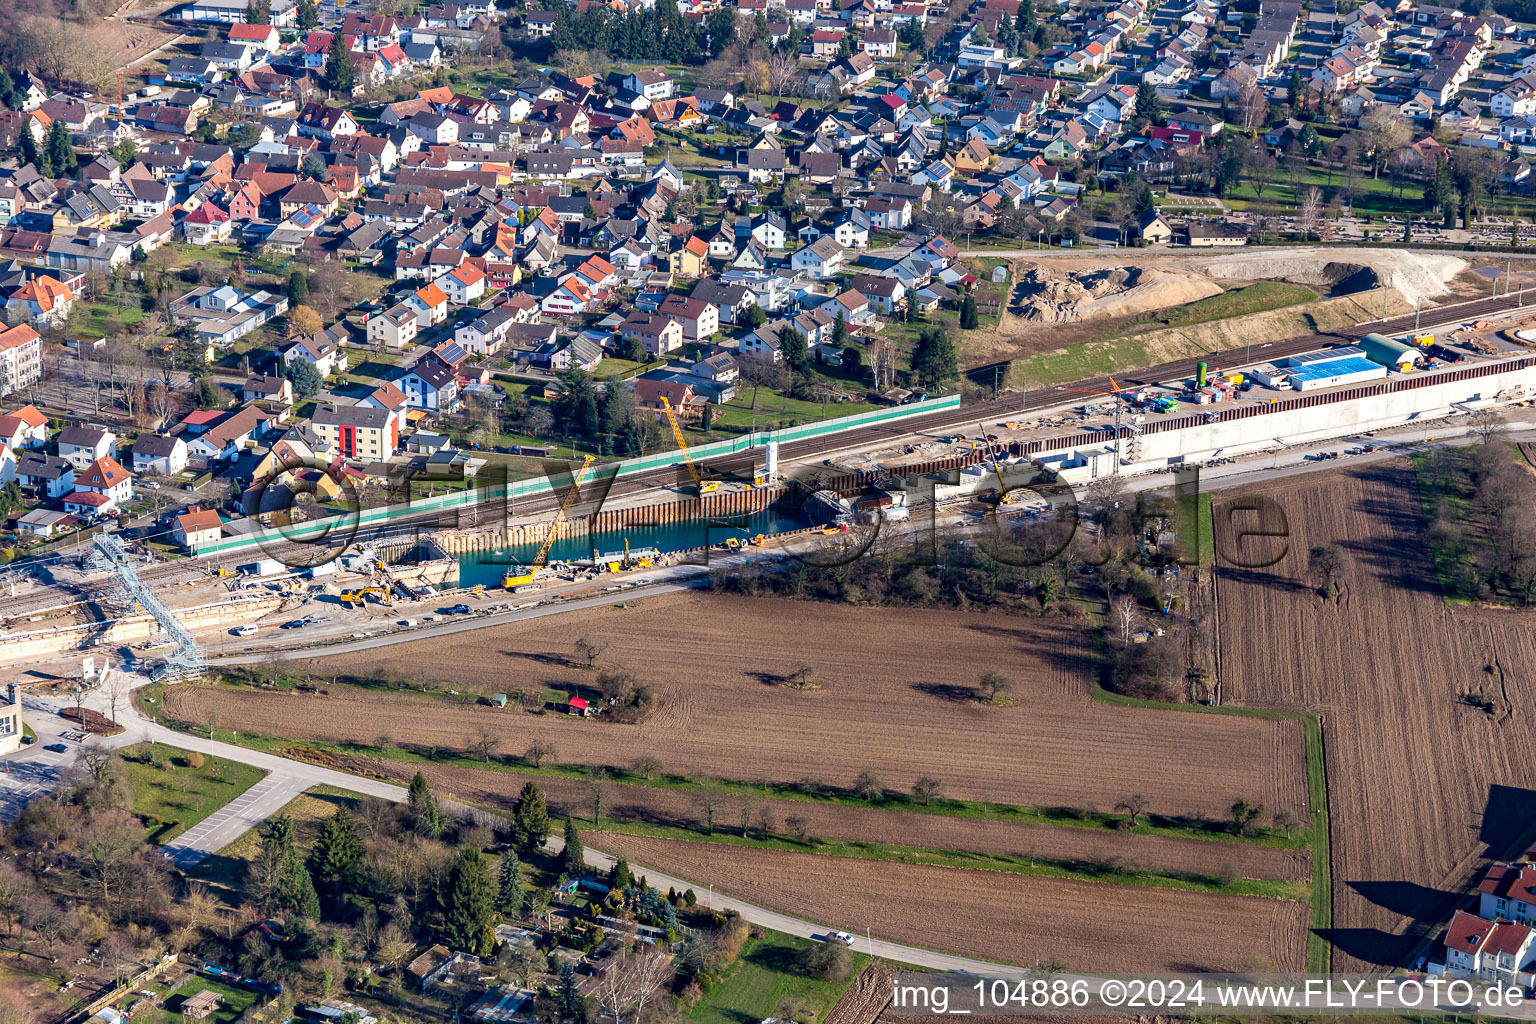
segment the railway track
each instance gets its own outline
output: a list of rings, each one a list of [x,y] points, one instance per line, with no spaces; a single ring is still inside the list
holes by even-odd
[[[828,437],[781,444],[780,457],[786,463],[923,433],[941,435],[973,427],[979,422],[1004,417],[1016,418],[1027,409],[1060,405],[1063,391],[1053,386],[969,405],[959,412],[952,410],[904,419],[897,424],[870,426]],[[1372,321],[1339,331],[1309,335],[1270,343],[1254,351],[1265,360],[1279,359],[1339,343],[1353,343],[1369,333],[1395,334],[1413,330],[1416,316],[1406,315]],[[358,534],[357,539],[374,541],[407,536],[434,525],[466,525],[507,514],[502,502],[488,501],[460,510],[455,517],[432,514]],[[1508,312],[1528,306],[1519,295],[1486,298],[1424,310],[1417,319],[1419,328],[1427,329]],[[1194,375],[1199,361],[1215,366],[1230,362],[1236,351],[1230,350],[1167,362],[1115,377],[1116,384],[1144,385]],[[658,470],[614,481],[607,494],[608,500],[654,489],[678,480],[676,470]],[[510,512],[520,518],[553,510],[559,502],[557,496],[520,502]],[[1064,386],[1088,390],[1106,390],[1110,382],[1107,375],[1075,382]],[[729,469],[729,459],[702,460],[702,465]]]
[[[938,413],[911,417],[895,424],[864,427],[827,438],[789,442],[780,446],[780,459],[792,462],[924,433],[941,435],[971,428],[978,423],[1005,417],[1016,418],[1028,409],[1060,405],[1063,393],[1058,387],[1045,387]],[[559,495],[521,501],[509,510],[503,500],[485,500],[449,513],[435,512],[374,528],[359,530],[350,541],[374,542],[411,537],[420,532],[434,529],[496,524],[514,516],[520,519],[556,509]],[[1414,314],[1363,323],[1340,331],[1309,335],[1266,344],[1254,352],[1266,360],[1284,358],[1334,344],[1354,342],[1368,333],[1400,334],[1416,327]],[[1424,310],[1418,318],[1420,328],[1427,329],[1525,308],[1522,295],[1486,298]],[[1234,350],[1167,362],[1114,377],[1117,384],[1141,386],[1194,375],[1199,361],[1215,366],[1231,362]],[[606,497],[610,500],[655,489],[679,480],[676,469],[653,471],[613,481]],[[1107,375],[1074,382],[1066,387],[1088,390],[1107,390],[1111,381]],[[284,544],[268,551],[250,553],[252,559],[263,555],[282,558]],[[730,459],[702,460],[702,465],[728,470]],[[292,553],[313,553],[313,545],[292,544]],[[159,575],[151,568],[149,578]]]

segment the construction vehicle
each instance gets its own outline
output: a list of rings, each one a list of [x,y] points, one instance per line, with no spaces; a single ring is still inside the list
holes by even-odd
[[[387,606],[392,605],[393,600],[388,587],[380,586],[368,586],[349,591],[343,590],[339,596],[340,602],[351,607],[366,603],[367,598],[372,597],[377,601]]]
[[[582,481],[594,460],[594,456],[586,455],[582,464],[573,475],[571,485],[565,498],[560,505],[541,545],[528,564],[510,567],[503,579],[503,586],[508,589],[515,589],[532,583],[545,563],[561,524],[578,497]]]
[[[1002,473],[1000,463],[996,455],[994,444],[989,438],[986,443],[985,453],[993,469],[998,482],[998,487],[995,493],[995,501],[997,505],[1009,504],[1012,498]],[[982,436],[990,438],[984,431]]]
[[[668,398],[664,394],[661,398],[665,415],[669,423],[678,447],[684,458],[686,466],[693,479],[696,493],[701,495],[718,491],[719,485],[717,481],[707,481],[703,479],[691,457],[680,424]]]

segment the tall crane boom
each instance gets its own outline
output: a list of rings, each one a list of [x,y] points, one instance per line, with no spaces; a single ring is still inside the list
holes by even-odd
[[[555,539],[559,527],[578,497],[581,484],[588,469],[596,458],[590,454],[585,457],[582,465],[574,472],[571,485],[565,498],[559,507],[544,540],[537,551],[532,561],[532,565],[543,565]]]
[[[539,569],[545,562],[556,538],[559,527],[579,496],[581,484],[595,457],[587,454],[582,464],[573,474],[571,486],[558,509],[540,546],[526,565],[511,567],[503,577],[503,586],[510,588],[532,583]]]
[[[679,449],[683,456],[688,470],[700,495],[718,490],[718,482],[704,480],[692,459],[681,426],[668,398],[664,394],[661,398],[664,411]]]

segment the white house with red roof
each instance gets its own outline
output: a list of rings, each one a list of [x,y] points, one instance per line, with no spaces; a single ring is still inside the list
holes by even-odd
[[[237,24],[231,26],[228,38],[229,42],[261,49],[270,54],[276,52],[280,43],[280,34],[277,28],[271,25]]]
[[[212,509],[200,509],[186,512],[177,517],[173,531],[175,540],[194,555],[203,549],[219,541],[222,536],[222,521],[217,511]]]
[[[74,294],[67,284],[53,277],[39,276],[29,280],[9,296],[5,303],[5,310],[10,319],[20,319],[47,327],[62,326],[69,316],[75,299]]]
[[[1503,919],[1526,925],[1536,922],[1536,868],[1531,865],[1495,862],[1490,865],[1479,886],[1479,916],[1488,920]]]
[[[1446,968],[1451,972],[1475,975],[1484,978],[1515,982],[1518,975],[1528,972],[1533,959],[1532,943],[1536,937],[1529,926],[1506,920],[1488,921],[1457,909],[1445,932]]]
[[[106,499],[105,503],[93,502],[91,507],[99,507],[100,512],[110,512],[133,497],[133,475],[109,455],[95,460],[75,478],[76,495],[83,491],[100,495]]]
[[[590,290],[577,276],[573,275],[560,283],[558,287],[543,299],[540,305],[541,311],[546,314],[561,316],[575,315],[586,311],[594,298]]]
[[[449,301],[456,305],[467,305],[475,302],[485,294],[487,280],[484,271],[474,264],[466,263],[437,278],[436,282],[447,295]]]
[[[194,245],[203,246],[227,241],[233,235],[233,221],[229,214],[211,201],[205,201],[183,219],[180,226],[187,242]]]
[[[418,327],[434,326],[447,320],[449,309],[449,296],[435,283],[429,283],[404,298],[402,302],[416,312]]]
[[[0,441],[16,450],[43,448],[48,439],[48,422],[46,417],[32,405],[27,405],[13,413],[0,414]]]

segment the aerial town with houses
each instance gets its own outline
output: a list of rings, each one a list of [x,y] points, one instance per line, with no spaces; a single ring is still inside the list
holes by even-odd
[[[1024,980],[1213,970],[1346,971],[1536,987],[1536,730],[1521,715],[1536,579],[1536,282],[1536,1],[1486,0],[1477,10],[1379,0],[30,0],[0,14],[0,918],[0,1024],[413,1024],[418,1021],[548,1024],[890,1024],[890,972],[907,967]],[[1253,537],[1286,539],[1261,566],[1244,560]],[[1386,609],[1412,617],[1412,636],[1385,639]]]

